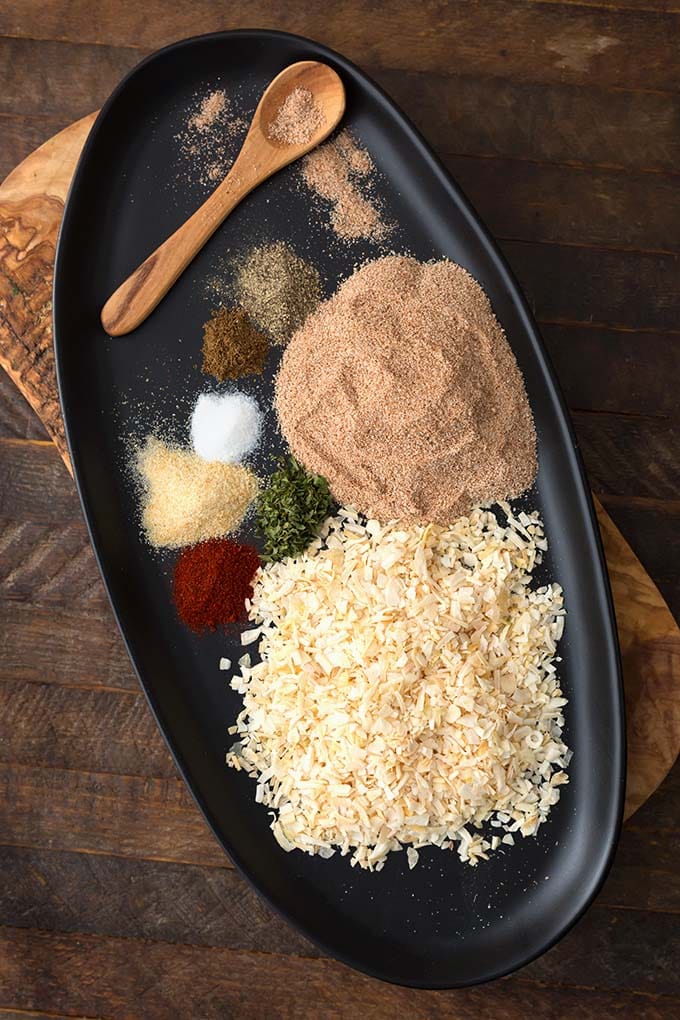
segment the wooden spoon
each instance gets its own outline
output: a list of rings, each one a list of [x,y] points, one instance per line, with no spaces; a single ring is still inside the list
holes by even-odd
[[[108,334],[114,336],[127,334],[141,324],[155,308],[210,237],[239,202],[262,182],[321,143],[335,128],[343,115],[345,107],[345,93],[342,81],[333,69],[321,62],[303,61],[288,66],[271,82],[260,100],[241,150],[226,177],[199,209],[143,262],[108,299],[101,312],[101,323]],[[285,100],[295,88],[308,89],[324,117],[321,124],[304,143],[286,143],[270,136],[270,127]]]

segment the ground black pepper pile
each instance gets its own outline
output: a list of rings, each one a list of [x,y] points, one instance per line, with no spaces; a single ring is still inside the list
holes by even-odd
[[[235,283],[235,292],[238,302],[248,311],[259,327],[267,332],[276,344],[284,345],[320,302],[322,294],[320,276],[316,269],[297,255],[284,243],[280,241],[253,249],[238,268]]]

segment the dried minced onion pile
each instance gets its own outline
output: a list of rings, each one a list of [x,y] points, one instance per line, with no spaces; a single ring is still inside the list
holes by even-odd
[[[564,699],[555,670],[556,647],[563,630],[563,597],[559,584],[531,588],[532,571],[547,546],[538,514],[512,515],[508,504],[502,504],[508,523],[503,525],[490,510],[476,510],[449,526],[365,523],[353,511],[343,510],[325,523],[320,536],[301,557],[263,566],[257,574],[249,614],[256,627],[244,635],[245,645],[260,637],[260,663],[242,666],[231,687],[243,695],[244,708],[231,732],[239,737],[226,761],[257,778],[256,800],[273,810],[272,830],[282,847],[330,857],[337,849],[363,868],[381,870],[389,852],[408,847],[408,864],[415,867],[420,846],[456,847],[461,860],[474,864],[516,833],[533,836],[558,799],[570,753],[562,740]]]

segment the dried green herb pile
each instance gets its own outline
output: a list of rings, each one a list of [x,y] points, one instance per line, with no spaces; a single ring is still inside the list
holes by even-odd
[[[238,308],[219,308],[203,326],[203,373],[214,376],[220,382],[262,372],[269,346],[267,338],[256,329],[246,311]]]
[[[268,561],[276,561],[296,556],[303,552],[315,536],[319,526],[330,513],[334,505],[327,482],[323,477],[308,473],[292,456],[280,460],[278,469],[271,475],[257,503],[257,525],[264,539],[263,557]]]

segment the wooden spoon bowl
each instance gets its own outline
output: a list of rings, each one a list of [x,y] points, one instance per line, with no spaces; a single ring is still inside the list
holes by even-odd
[[[102,308],[101,325],[111,337],[127,334],[141,324],[155,308],[210,237],[239,202],[257,186],[276,172],[307,153],[326,139],[341,120],[345,109],[345,90],[339,75],[328,65],[315,61],[302,61],[285,68],[270,84],[261,98],[241,149],[228,174],[198,210],[145,260],[118,288]],[[304,143],[287,143],[271,136],[270,127],[286,99],[297,88],[309,91],[322,115],[321,123]]]

